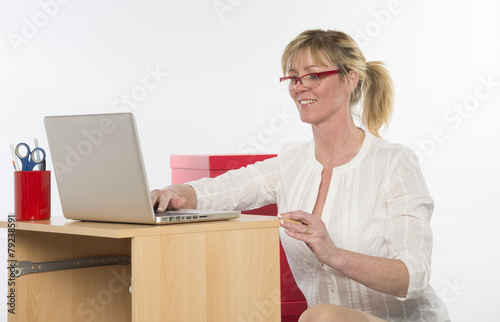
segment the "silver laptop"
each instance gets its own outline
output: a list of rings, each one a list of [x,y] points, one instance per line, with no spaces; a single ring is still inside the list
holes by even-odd
[[[134,117],[132,113],[48,116],[44,120],[47,137],[61,203],[64,216],[69,219],[95,221],[152,224],[164,224],[184,222],[231,219],[241,216],[239,211],[178,210],[155,214],[153,207]]]

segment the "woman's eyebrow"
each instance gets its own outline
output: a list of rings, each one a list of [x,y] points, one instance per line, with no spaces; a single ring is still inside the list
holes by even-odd
[[[316,65],[308,65],[310,66],[306,66],[305,69],[307,71],[309,71],[314,68],[320,68]]]
[[[316,68],[320,68],[316,65],[309,65],[304,68],[305,71],[311,71],[311,69]],[[287,72],[290,73],[296,73],[298,74],[297,70],[293,68],[292,68]]]

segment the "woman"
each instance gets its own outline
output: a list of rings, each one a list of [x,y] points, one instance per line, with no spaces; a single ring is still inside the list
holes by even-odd
[[[302,33],[287,46],[282,57],[282,66],[285,77],[279,79],[288,89],[302,121],[311,124],[313,136],[312,142],[287,144],[282,148],[277,157],[212,179],[204,179],[184,185],[176,185],[152,191],[152,201],[160,211],[170,208],[250,209],[277,202],[281,220],[280,237],[296,282],[306,298],[309,307],[299,321],[448,321],[447,310],[429,285],[432,235],[429,225],[433,205],[414,154],[403,146],[388,143],[379,138],[378,130],[388,123],[392,110],[393,86],[388,73],[380,62],[367,62],[353,39],[344,33],[336,31],[310,30]],[[358,128],[354,123],[351,110],[359,101],[363,102],[362,120],[365,129]]]

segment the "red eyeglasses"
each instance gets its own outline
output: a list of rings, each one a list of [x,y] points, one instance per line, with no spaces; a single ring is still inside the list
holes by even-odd
[[[286,77],[281,77],[280,82],[284,89],[290,90],[295,87],[298,81],[300,84],[308,89],[311,89],[319,85],[321,77],[336,74],[340,72],[339,70],[331,70],[327,71],[307,74],[299,77],[294,77],[290,76]]]

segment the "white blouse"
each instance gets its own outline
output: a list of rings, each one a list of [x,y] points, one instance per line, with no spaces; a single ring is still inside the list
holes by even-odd
[[[415,154],[403,146],[389,143],[365,132],[365,138],[359,153],[347,164],[334,168],[322,216],[331,237],[338,247],[368,255],[399,259],[408,267],[410,278],[409,288],[405,299],[378,292],[360,284],[328,266],[322,265],[304,242],[291,238],[280,227],[280,238],[295,279],[309,306],[325,303],[346,306],[366,312],[389,321],[449,321],[446,309],[429,284],[432,243],[432,234],[429,224],[433,208],[433,203],[420,170]],[[300,210],[311,213],[317,198],[323,167],[315,158],[314,141],[303,143],[293,143],[285,145],[276,157],[238,170],[233,170],[213,179],[207,178],[188,183],[197,193],[197,205],[199,209],[246,210],[277,202],[279,213],[296,210]]]

